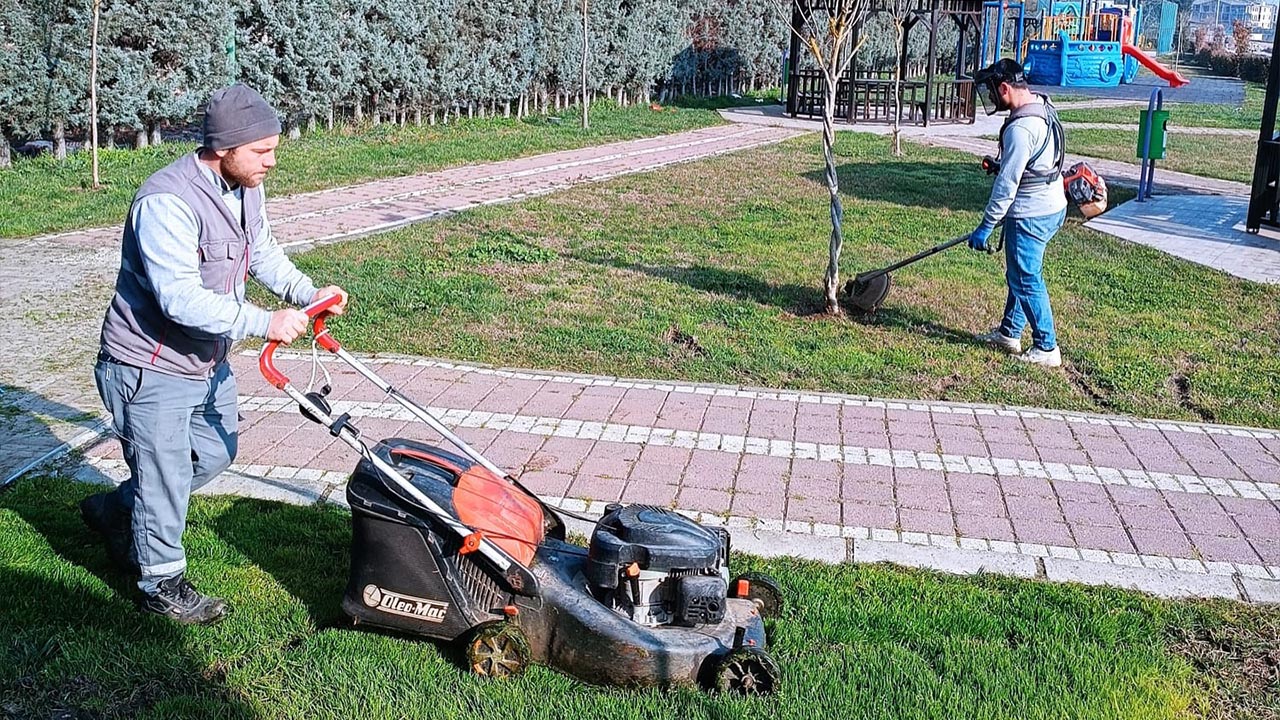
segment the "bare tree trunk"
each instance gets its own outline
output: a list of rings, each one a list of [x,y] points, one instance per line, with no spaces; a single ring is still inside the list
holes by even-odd
[[[899,158],[902,154],[901,142],[902,92],[902,68],[904,63],[903,32],[902,18],[895,16],[893,21],[894,25],[897,51],[895,55],[893,91],[894,115],[891,128],[892,140],[892,155]]]
[[[289,122],[287,130],[287,138],[290,140],[298,140],[301,136],[301,129],[298,123],[294,122]]]
[[[142,149],[148,147],[148,137],[144,128],[135,128],[134,143],[134,149]]]
[[[66,156],[65,125],[63,120],[59,119],[55,124],[53,130],[53,151],[55,159],[60,160],[64,160]]]
[[[588,23],[588,0],[582,0],[583,44],[581,75],[582,99],[582,129],[589,129],[589,112],[590,100],[588,96],[588,72],[587,74],[589,51],[588,34],[589,30]]]
[[[159,121],[150,125],[150,144],[153,146],[160,146],[163,142],[163,138],[162,136]]]
[[[326,120],[326,126],[327,130],[331,131],[334,129],[335,119],[335,113],[334,108],[331,104],[328,108]]]
[[[0,133],[0,169],[6,169],[12,167],[12,159],[10,139],[6,136]]]
[[[511,103],[509,100],[505,100],[503,107],[503,118],[510,118],[511,114]]]
[[[842,246],[842,226],[843,210],[839,192],[837,168],[834,153],[835,135],[834,120],[837,83],[835,78],[830,78],[826,84],[823,109],[823,149],[826,168],[825,177],[830,199],[830,216],[832,227],[830,239],[828,264],[824,279],[825,309],[827,314],[836,315],[841,313],[837,297],[839,285],[839,262]]]
[[[357,124],[362,123],[364,119],[363,102],[362,100],[357,100],[354,107],[354,120]]]
[[[98,47],[97,48],[101,5],[100,0],[93,0],[93,17],[91,37],[91,62],[89,82],[90,98],[90,115],[89,120],[91,132],[90,140],[92,159],[92,187],[96,189],[101,188],[99,168],[97,79]]]
[[[306,132],[309,134],[313,133],[317,130],[318,124],[316,117],[312,114],[308,114],[306,122]]]

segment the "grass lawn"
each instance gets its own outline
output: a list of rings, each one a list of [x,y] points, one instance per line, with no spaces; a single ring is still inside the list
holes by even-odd
[[[402,352],[520,367],[858,393],[878,396],[1003,403],[1280,427],[1280,288],[1256,285],[1082,228],[1074,219],[1049,248],[1047,275],[1066,365],[1061,372],[1023,366],[974,343],[970,337],[997,324],[1005,296],[1001,260],[959,248],[896,273],[887,306],[873,317],[819,317],[828,223],[818,137],[812,136],[765,148],[586,186],[512,205],[491,207],[369,239],[319,249],[298,257],[299,264],[321,282],[338,282],[353,293],[352,310],[332,326],[352,350]],[[838,151],[846,197],[844,275],[882,265],[974,228],[991,186],[969,155],[908,145],[905,159],[888,159],[884,138],[841,132]]]
[[[593,688],[540,666],[513,682],[484,682],[464,672],[454,652],[435,643],[350,629],[339,608],[349,557],[349,517],[337,508],[303,508],[241,498],[195,498],[186,537],[193,578],[201,589],[228,597],[236,611],[219,626],[185,629],[134,611],[129,589],[79,522],[74,504],[96,488],[55,478],[35,478],[0,494],[0,708],[5,718],[495,718],[745,718],[779,719],[922,718],[1274,718],[1279,709],[1280,611],[1228,603],[1173,603],[1121,591],[987,577],[962,578],[877,566],[828,566],[807,562],[736,557],[736,567],[773,573],[785,590],[789,611],[771,627],[771,646],[784,672],[782,694],[762,700],[689,691],[659,692]]]
[[[375,179],[420,173],[458,165],[499,160],[626,139],[666,134],[721,123],[714,101],[702,101],[703,107],[670,107],[658,113],[645,106],[621,108],[602,102],[592,108],[590,131],[580,129],[580,112],[570,111],[548,118],[464,120],[445,125],[416,127],[382,126],[319,131],[295,141],[284,141],[278,153],[279,164],[269,180],[268,191],[273,197]],[[31,160],[17,159],[12,170],[0,170],[0,238],[14,238],[88,227],[120,224],[136,190],[149,175],[195,147],[194,143],[173,143],[141,150],[113,150],[100,153],[101,173],[105,187],[97,192],[90,189],[90,154],[76,153],[60,164],[47,156]]]
[[[1245,183],[1251,182],[1257,144],[1256,137],[1217,135],[1196,135],[1194,130],[1171,127],[1165,159],[1156,162],[1155,184],[1159,185],[1160,170],[1164,169]],[[1138,133],[1134,131],[1067,128],[1067,147],[1071,153],[1137,164]]]
[[[1171,112],[1170,127],[1190,128],[1195,127],[1232,128],[1257,130],[1261,126],[1262,108],[1265,91],[1264,85],[1257,83],[1246,83],[1244,104],[1240,107],[1216,104],[1166,102],[1166,106]],[[1139,109],[1147,107],[1145,103],[1140,106],[1081,109],[1065,109],[1060,112],[1060,119],[1064,122],[1097,123],[1115,123],[1138,124]]]

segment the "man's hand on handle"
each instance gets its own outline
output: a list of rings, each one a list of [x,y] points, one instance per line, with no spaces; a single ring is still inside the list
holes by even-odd
[[[296,309],[282,309],[273,312],[267,334],[267,340],[274,341],[287,345],[305,333],[310,319],[304,312]]]
[[[344,312],[348,302],[349,297],[347,292],[340,287],[335,285],[330,285],[319,289],[313,298],[312,303],[316,302],[333,295],[338,295],[342,298],[339,303],[331,307],[328,312],[333,315],[340,315]]]

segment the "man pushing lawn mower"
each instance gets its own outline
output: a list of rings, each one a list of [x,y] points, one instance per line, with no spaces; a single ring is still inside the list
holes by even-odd
[[[1007,57],[976,73],[974,81],[988,115],[1004,110],[1010,113],[1000,132],[998,158],[984,158],[983,166],[997,177],[981,223],[967,238],[970,249],[992,253],[1004,248],[1008,291],[1001,325],[977,338],[1026,362],[1049,367],[1061,366],[1050,301],[1042,273],[1045,248],[1063,224],[1068,203],[1062,181],[1064,158],[1064,134],[1048,96],[1030,92],[1021,66]],[[1031,324],[1032,346],[1023,352],[1020,338],[1027,324]],[[991,235],[1003,220],[1000,243],[991,244]]]
[[[126,219],[116,291],[105,316],[95,374],[97,386],[122,446],[130,477],[115,490],[87,497],[79,508],[88,527],[104,536],[109,554],[117,564],[139,576],[142,609],[182,623],[209,623],[221,619],[228,611],[225,601],[199,593],[185,577],[186,558],[182,542],[190,493],[225,470],[237,451],[237,390],[227,357],[232,340],[253,336],[288,344],[306,331],[309,316],[297,309],[270,311],[254,306],[245,299],[245,278],[251,274],[283,299],[299,305],[337,295],[328,312],[342,313],[348,295],[335,285],[319,289],[287,258],[272,236],[265,214],[262,181],[273,166],[281,127],[276,113],[257,92],[241,84],[213,92],[203,122],[203,146],[152,175],[139,189]]]

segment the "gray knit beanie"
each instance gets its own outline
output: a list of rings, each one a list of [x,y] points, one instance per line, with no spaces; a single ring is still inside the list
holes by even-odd
[[[214,91],[207,104],[203,122],[203,146],[213,150],[229,149],[281,134],[282,127],[276,112],[258,92],[241,83]]]

